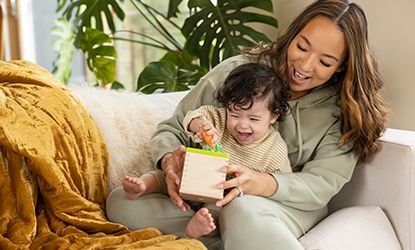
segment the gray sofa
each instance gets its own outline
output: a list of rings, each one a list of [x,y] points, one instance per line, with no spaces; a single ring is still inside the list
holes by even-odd
[[[386,133],[380,140],[383,146],[380,152],[368,163],[357,165],[352,181],[345,186],[340,193],[333,198],[329,205],[330,215],[299,239],[305,249],[334,250],[374,250],[415,249],[415,132],[392,129],[388,129]],[[107,143],[110,156],[110,189],[118,185],[124,174],[133,172],[138,175],[147,169],[151,163],[149,150],[146,146],[157,122],[171,115],[176,105],[186,92],[180,92],[164,94],[141,95],[137,93],[108,91],[89,88],[75,88],[74,91],[97,122]],[[138,161],[141,168],[137,167]]]

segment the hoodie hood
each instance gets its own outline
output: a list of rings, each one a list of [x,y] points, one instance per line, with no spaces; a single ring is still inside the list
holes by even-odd
[[[309,93],[295,100],[288,101],[290,105],[298,103],[300,109],[301,108],[309,108],[328,102],[326,101],[333,98],[335,96],[337,100],[337,96],[336,89],[333,85],[327,86],[324,85],[314,89]]]
[[[302,165],[308,160],[316,149],[322,137],[322,133],[326,133],[338,120],[340,110],[336,103],[338,98],[335,86],[326,86],[322,85],[306,95],[298,99],[289,101],[289,103],[292,112],[286,116],[286,119],[279,124],[278,129],[287,144],[290,160],[294,171],[301,169]]]

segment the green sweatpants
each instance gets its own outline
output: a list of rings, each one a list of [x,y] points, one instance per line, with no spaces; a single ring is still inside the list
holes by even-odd
[[[303,249],[297,239],[319,221],[325,217],[327,213],[326,209],[315,211],[302,211],[287,207],[275,201],[263,197],[246,195],[237,198],[219,210],[218,217],[215,221],[221,234],[198,238],[210,249],[243,250],[259,249],[264,250],[292,250]],[[111,192],[107,199],[106,206],[107,217],[112,221],[120,223],[132,230],[153,227],[157,228],[164,233],[169,233],[184,237],[186,225],[195,213],[194,211],[183,212],[172,203],[169,197],[160,193],[148,194],[133,200],[126,199],[122,187]]]

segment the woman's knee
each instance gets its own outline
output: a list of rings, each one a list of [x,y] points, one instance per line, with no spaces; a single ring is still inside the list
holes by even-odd
[[[113,222],[119,223],[124,225],[131,229],[137,229],[146,226],[141,224],[138,218],[143,216],[139,214],[145,213],[144,207],[140,205],[141,201],[137,199],[138,200],[131,200],[126,197],[123,188],[117,188],[112,191],[108,196],[106,200],[106,214],[109,220]]]
[[[229,220],[234,221],[232,220],[239,221],[241,217],[245,219],[243,220],[249,220],[253,218],[255,213],[253,208],[253,204],[250,198],[250,196],[243,196],[235,199],[231,202],[222,208],[220,212],[220,216],[219,220],[222,221],[226,220],[227,221]]]
[[[235,199],[221,210],[220,216],[220,220],[228,221],[237,222],[241,220],[248,222],[257,222],[262,219],[270,221],[271,217],[275,220],[283,219],[285,213],[281,210],[277,208],[279,208],[275,203],[277,202],[262,197],[246,195],[247,196],[242,196]]]
[[[237,198],[221,210],[219,219],[221,235],[226,249],[301,249],[297,239],[298,235],[301,231],[301,228],[291,220],[284,208],[274,201],[261,197],[248,195]],[[246,242],[247,238],[253,239],[253,241]],[[275,248],[275,246],[281,246],[281,248]]]
[[[160,193],[154,193],[145,195],[133,200],[126,198],[122,188],[118,188],[111,192],[107,199],[106,206],[107,215],[110,221],[116,222],[124,225],[133,230],[151,227],[155,227],[164,233],[173,233],[177,235],[184,235],[184,229],[189,220],[191,219],[194,213],[193,211],[184,212],[175,206],[168,196]]]
[[[109,220],[115,222],[119,222],[118,219],[119,215],[119,211],[124,199],[124,193],[123,189],[121,187],[114,189],[108,196],[106,200],[106,213]]]

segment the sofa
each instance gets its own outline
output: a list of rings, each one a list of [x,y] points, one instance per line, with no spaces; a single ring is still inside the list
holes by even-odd
[[[415,249],[415,132],[395,129],[388,129],[384,135],[379,139],[383,148],[368,162],[357,166],[352,179],[329,203],[329,216],[322,221],[299,239],[306,250],[371,250],[389,250],[402,249],[406,250]],[[187,92],[162,93],[147,95],[137,93],[77,87],[72,89],[74,93],[80,100],[100,127],[104,138],[108,146],[110,166],[110,189],[120,185],[122,177],[127,173],[133,173],[139,175],[151,167],[150,153],[148,143],[157,123],[171,115],[176,105]]]

